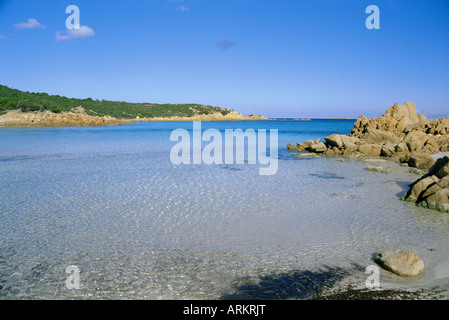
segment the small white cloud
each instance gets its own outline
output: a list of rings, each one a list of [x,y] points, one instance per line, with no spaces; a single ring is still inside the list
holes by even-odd
[[[8,37],[4,35],[0,34],[0,39],[8,39]]]
[[[70,29],[65,32],[57,32],[56,37],[56,41],[60,41],[73,39],[78,38],[84,38],[91,37],[95,35],[94,30],[87,26],[80,26],[80,28],[78,29]]]
[[[16,24],[14,24],[14,27],[18,29],[30,29],[45,28],[45,26],[41,25],[35,18],[31,18],[26,21],[28,22],[23,22]]]
[[[186,6],[182,5],[178,5],[176,8],[176,10],[186,12],[184,11],[188,11],[190,9]]]
[[[221,40],[217,42],[216,45],[224,50],[230,49],[232,47],[237,43],[235,42],[234,42],[226,40]]]

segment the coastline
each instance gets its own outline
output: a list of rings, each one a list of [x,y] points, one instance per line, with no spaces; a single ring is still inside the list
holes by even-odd
[[[232,111],[225,115],[218,112],[210,114],[199,114],[189,117],[169,116],[171,117],[151,117],[121,118],[117,118],[110,116],[101,116],[89,115],[82,109],[73,108],[72,111],[66,112],[55,113],[48,111],[39,111],[23,112],[20,110],[9,110],[4,114],[0,116],[0,127],[73,127],[106,126],[112,126],[130,124],[138,122],[187,122],[200,121],[204,122],[225,121],[311,121],[311,118],[269,118],[257,115],[243,115],[235,111]]]
[[[115,118],[111,116],[95,116],[89,115],[84,112],[79,112],[75,111],[67,112],[55,113],[48,111],[41,112],[37,111],[31,112],[23,112],[19,110],[9,110],[7,113],[0,116],[0,127],[65,127],[76,126],[80,127],[97,126],[112,126],[130,124],[137,122],[174,122],[213,121],[247,121],[276,120],[260,116],[245,116],[237,112],[233,111],[225,115],[218,112],[211,114],[198,114],[191,117],[177,117],[179,116],[165,117],[143,118],[138,117],[130,119],[120,118]]]
[[[251,121],[270,120],[274,120],[261,116],[255,116],[253,115],[249,116],[245,116],[235,111],[231,111],[231,112],[225,115],[218,112],[210,114],[198,114],[191,117],[177,117],[179,116],[164,117],[144,118],[136,117],[135,119],[131,119],[132,122],[181,122],[204,121]]]

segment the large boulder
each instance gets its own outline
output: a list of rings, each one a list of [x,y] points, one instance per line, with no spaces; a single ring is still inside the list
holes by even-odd
[[[434,154],[439,152],[440,150],[440,146],[438,140],[438,138],[432,135],[428,135],[428,136],[427,140],[423,143],[422,151],[427,153],[430,154]]]
[[[357,151],[361,154],[365,156],[380,156],[382,147],[380,146],[382,145],[366,143],[364,144],[360,144],[357,149]]]
[[[296,143],[296,147],[300,149],[301,149],[301,151],[307,150],[308,146],[306,144],[300,143]]]
[[[434,179],[434,184],[433,182],[430,186],[430,183],[426,189],[422,194],[422,198],[426,198],[443,189],[447,188],[449,185],[449,176],[445,176],[444,178],[440,179],[439,179],[435,176],[431,176],[427,178],[425,179],[427,179],[431,177]]]
[[[407,147],[410,152],[416,151],[420,151],[422,149],[423,143],[423,142],[427,140],[427,135],[425,132],[421,131],[411,131],[403,138],[401,142],[406,143]]]
[[[421,195],[426,191],[429,186],[435,183],[440,180],[436,177],[437,176],[431,175],[416,181],[407,192],[403,197],[403,200],[414,202],[418,201],[418,199],[422,198]]]
[[[432,156],[428,154],[420,152],[412,152],[407,162],[409,166],[421,169],[430,169],[435,163],[436,162]]]
[[[422,205],[428,208],[446,212],[449,212],[449,188],[445,187],[447,188],[440,188],[432,193],[432,194],[426,197],[425,204]]]
[[[395,152],[398,153],[408,153],[409,151],[408,146],[403,142],[399,142],[401,143],[397,144]]]
[[[379,130],[376,129],[368,132],[362,135],[361,134],[361,139],[369,143],[379,144],[390,143],[397,144],[399,141],[399,137],[397,136],[392,132],[387,131]]]
[[[342,135],[338,134],[333,134],[329,136],[324,138],[326,142],[329,146],[341,149],[343,146]]]
[[[334,147],[341,149],[346,148],[349,144],[349,146],[358,144],[360,140],[356,137],[352,137],[347,135],[339,134],[333,134],[325,138],[325,141],[329,146]]]
[[[396,148],[396,145],[392,143],[386,143],[386,144],[382,146],[381,151],[381,156],[387,157],[391,157],[395,152]]]
[[[311,145],[315,144],[317,143],[313,140],[308,140],[303,143],[308,147],[313,146]]]
[[[318,142],[320,143],[312,144],[308,149],[308,150],[314,153],[322,153],[326,151],[327,149],[327,145],[322,142]]]
[[[424,268],[424,262],[415,254],[411,252],[405,250],[399,249],[394,250],[389,250],[378,252],[374,260],[377,263],[385,269],[403,277],[410,277],[415,276],[423,272]]]
[[[294,146],[290,144],[287,145],[287,149],[289,150],[296,151],[304,151],[308,150],[309,146],[301,143],[297,143],[296,146]]]

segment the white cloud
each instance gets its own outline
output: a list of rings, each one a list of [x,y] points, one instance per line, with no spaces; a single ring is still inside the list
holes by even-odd
[[[18,29],[30,29],[45,28],[45,26],[41,25],[35,18],[31,18],[26,21],[28,22],[23,22],[16,24],[14,24],[14,27]]]
[[[182,5],[178,5],[176,8],[176,10],[181,11],[187,11],[190,9],[186,6]]]
[[[57,32],[56,37],[56,41],[60,41],[73,39],[78,38],[84,38],[91,37],[95,35],[94,30],[87,26],[80,26],[80,28],[78,29],[70,29],[65,32]]]
[[[0,34],[0,39],[8,39],[8,37],[4,35]]]

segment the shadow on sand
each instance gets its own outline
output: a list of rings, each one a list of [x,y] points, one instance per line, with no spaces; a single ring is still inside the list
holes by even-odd
[[[346,268],[324,266],[320,271],[313,272],[308,270],[304,271],[293,270],[289,272],[272,274],[262,276],[257,279],[246,279],[244,278],[237,280],[233,292],[221,296],[220,299],[225,300],[431,300],[444,298],[439,291],[435,289],[419,289],[411,290],[384,288],[382,289],[372,290],[365,288],[354,288],[350,285],[342,286],[340,281],[355,272],[360,272],[364,273],[364,268],[353,263],[352,267]]]
[[[306,271],[294,270],[289,272],[264,275],[256,279],[239,279],[235,285],[233,292],[220,296],[224,300],[275,300],[298,299],[310,299],[320,295],[323,291],[331,288],[345,277],[351,274],[351,270],[338,267],[332,267],[324,266],[321,270],[316,272],[305,270]],[[360,266],[354,265],[354,269],[363,270]]]

